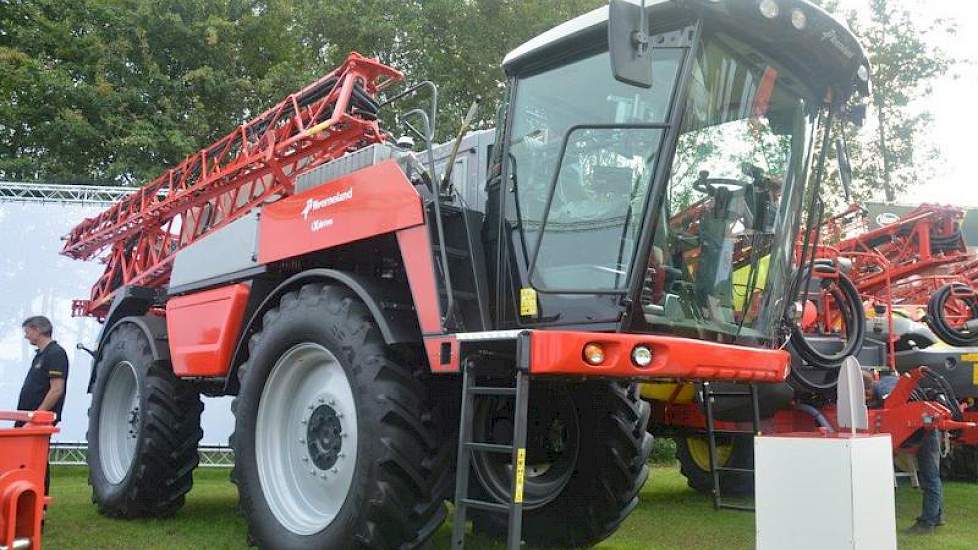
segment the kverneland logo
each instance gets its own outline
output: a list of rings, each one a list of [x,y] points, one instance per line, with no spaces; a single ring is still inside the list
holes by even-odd
[[[345,191],[319,199],[307,199],[306,203],[302,211],[302,216],[304,220],[308,220],[309,215],[319,210],[338,203],[344,202],[353,198],[353,189],[351,188]]]

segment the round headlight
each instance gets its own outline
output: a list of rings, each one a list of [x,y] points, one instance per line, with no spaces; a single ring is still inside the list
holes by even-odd
[[[592,365],[597,366],[603,363],[605,359],[605,355],[602,345],[595,343],[588,343],[583,350],[583,357],[586,362]]]
[[[763,0],[759,5],[759,9],[764,17],[771,19],[777,18],[780,13],[780,9],[779,6],[775,0]]]
[[[635,364],[640,367],[648,367],[651,363],[653,359],[652,351],[647,346],[639,345],[634,348],[632,352],[632,359]]]
[[[791,21],[793,26],[800,31],[804,30],[807,26],[807,16],[803,10],[797,9],[792,11]]]
[[[859,79],[865,82],[869,80],[869,73],[868,69],[865,65],[861,65],[857,71],[857,75]]]

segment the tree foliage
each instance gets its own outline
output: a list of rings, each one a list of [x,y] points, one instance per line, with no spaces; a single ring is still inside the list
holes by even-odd
[[[936,79],[946,76],[957,62],[937,42],[955,34],[957,26],[951,21],[939,19],[923,20],[907,9],[907,3],[896,0],[870,0],[866,13],[841,11],[837,0],[825,0],[820,3],[830,10],[845,17],[867,51],[872,68],[873,95],[870,101],[870,122],[856,135],[850,136],[848,143],[854,175],[854,196],[859,199],[883,199],[891,201],[914,184],[927,178],[941,154],[934,146],[923,140],[933,118],[922,102],[931,94]]]
[[[450,137],[469,104],[479,95],[485,100],[479,123],[491,125],[503,84],[500,62],[508,50],[558,23],[605,3],[599,0],[203,0],[0,0],[0,179],[126,184],[142,183],[337,65],[351,50],[377,57],[405,72],[410,82],[431,79],[440,85],[439,137]],[[937,153],[920,140],[931,116],[917,105],[936,79],[954,63],[933,39],[954,29],[946,20],[921,24],[895,0],[870,0],[869,17],[844,14],[867,48],[875,71],[872,123],[851,143],[857,195],[865,199],[883,188],[888,199],[921,177]],[[840,13],[836,0],[822,0],[827,8]]]
[[[506,52],[525,40],[558,23],[603,3],[599,0],[313,0],[71,0],[0,0],[0,179],[136,184],[144,182],[337,65],[351,50],[378,57],[407,73],[409,81],[432,80],[441,86],[440,136],[450,135],[470,102],[478,95],[494,106],[504,79],[499,65]],[[483,122],[494,119],[490,107],[482,112]]]

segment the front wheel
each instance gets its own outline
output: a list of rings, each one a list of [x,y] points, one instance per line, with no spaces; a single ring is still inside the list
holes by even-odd
[[[203,407],[198,392],[189,384],[177,378],[167,362],[154,359],[145,333],[133,323],[125,323],[114,330],[103,347],[100,359],[96,366],[97,372],[89,414],[88,451],[89,480],[93,493],[93,500],[102,514],[112,517],[164,517],[172,515],[182,506],[193,481],[192,474],[199,461],[197,446],[202,436],[200,417]]]
[[[639,397],[638,387],[605,382],[574,384],[539,382],[531,385],[527,441],[523,536],[528,545],[545,547],[589,547],[610,536],[638,504],[638,495],[649,474],[648,459],[652,449],[652,436],[646,432],[651,407]],[[512,473],[511,457],[475,452],[472,461],[473,487],[478,497],[502,503],[509,502]],[[512,398],[484,399],[474,412],[473,435],[479,441],[508,444],[512,442]],[[506,537],[506,520],[502,515],[472,512],[475,529],[495,538]]]
[[[236,421],[232,444],[237,460],[232,477],[238,486],[241,508],[247,518],[251,540],[263,548],[379,550],[412,548],[426,542],[446,517],[444,500],[450,490],[450,448],[441,438],[440,418],[435,415],[419,361],[410,351],[387,348],[366,307],[349,292],[338,286],[311,284],[283,296],[278,306],[265,314],[261,331],[250,340],[250,358],[239,370],[240,392],[233,405]]]

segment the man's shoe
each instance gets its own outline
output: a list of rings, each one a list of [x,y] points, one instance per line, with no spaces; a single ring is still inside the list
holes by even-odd
[[[935,526],[929,525],[918,521],[912,526],[907,530],[907,534],[916,535],[922,535],[931,534],[935,532]]]
[[[940,517],[935,525],[935,527],[941,527],[946,525],[946,523],[943,517]]]

